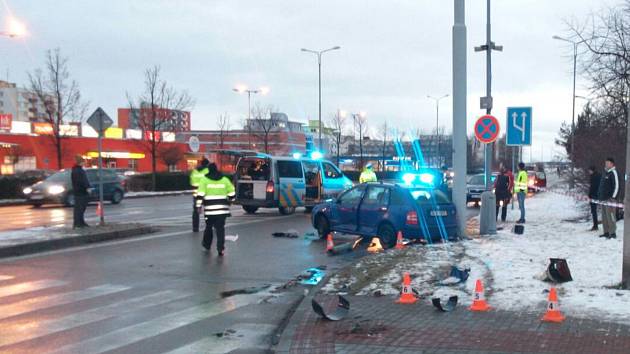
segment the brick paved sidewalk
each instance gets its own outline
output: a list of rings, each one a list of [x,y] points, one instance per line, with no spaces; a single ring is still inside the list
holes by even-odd
[[[276,352],[281,353],[421,353],[548,353],[630,353],[630,326],[592,320],[569,318],[559,325],[540,322],[545,308],[536,313],[493,311],[485,313],[473,313],[463,306],[459,306],[451,313],[440,313],[425,299],[414,305],[398,305],[389,297],[347,296],[351,304],[349,317],[341,321],[331,322],[320,319],[312,310],[310,297],[306,298],[295,313],[283,334]],[[317,299],[327,309],[335,309],[337,296],[318,295]]]

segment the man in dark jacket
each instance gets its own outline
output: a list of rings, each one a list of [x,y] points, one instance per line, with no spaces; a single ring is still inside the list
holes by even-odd
[[[601,174],[597,172],[595,166],[589,166],[588,173],[590,177],[590,184],[589,189],[588,196],[591,202],[590,203],[591,212],[593,224],[591,231],[598,231],[598,221],[597,204],[593,202],[598,199],[598,194],[601,177]]]
[[[85,170],[83,169],[84,159],[78,154],[75,158],[76,163],[72,168],[71,172],[72,192],[74,196],[73,223],[73,228],[80,228],[89,226],[85,222],[84,215],[88,202],[90,185]]]
[[[498,220],[499,211],[501,208],[501,221],[504,222],[506,221],[507,213],[507,206],[511,198],[511,194],[510,187],[511,184],[510,179],[505,168],[501,166],[500,174],[496,177],[494,187],[496,198],[496,216]]]
[[[192,226],[193,232],[199,232],[199,209],[196,204],[197,195],[197,191],[199,187],[199,184],[202,179],[208,172],[209,159],[203,158],[200,162],[197,168],[196,168],[190,173],[189,180],[190,185],[194,188],[193,195],[193,203]]]
[[[615,203],[619,190],[619,181],[617,171],[616,171],[614,159],[610,157],[606,159],[605,166],[605,172],[602,176],[599,188],[598,199],[603,203]],[[602,206],[602,217],[604,232],[600,237],[612,238],[616,238],[616,207],[604,204]]]

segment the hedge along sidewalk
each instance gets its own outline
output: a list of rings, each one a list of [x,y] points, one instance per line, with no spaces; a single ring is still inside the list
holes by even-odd
[[[73,229],[65,227],[38,227],[22,230],[0,232],[0,258],[4,258],[24,255],[78,246],[93,243],[126,238],[155,232],[160,229],[137,223],[112,223],[102,226],[94,226],[87,228],[77,229]]]
[[[177,191],[172,191],[152,192],[148,191],[132,192],[126,192],[124,198],[128,199],[147,198],[151,197],[174,196],[192,194],[194,190],[179,190]],[[30,203],[25,199],[0,199],[0,207],[5,206],[9,206],[26,205]]]

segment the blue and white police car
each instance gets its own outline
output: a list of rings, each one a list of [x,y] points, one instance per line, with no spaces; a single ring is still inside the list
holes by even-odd
[[[456,209],[444,188],[440,188],[439,172],[428,169],[404,173],[401,177],[402,183],[382,183],[376,182],[360,184],[346,191],[337,197],[314,207],[312,214],[312,224],[318,231],[320,238],[333,231],[370,237],[379,236],[384,247],[391,247],[395,245],[398,230],[402,232],[405,239],[423,239],[430,243],[457,239]]]

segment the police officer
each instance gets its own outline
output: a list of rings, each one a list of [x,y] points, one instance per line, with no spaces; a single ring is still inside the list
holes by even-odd
[[[192,222],[193,232],[199,232],[199,209],[196,205],[197,193],[200,181],[208,172],[209,159],[203,158],[200,162],[197,168],[194,169],[190,174],[189,179],[190,185],[194,188],[193,197],[193,207]]]
[[[368,163],[360,175],[359,181],[360,183],[373,182],[377,182],[377,177],[373,170],[373,167],[371,163]]]
[[[525,200],[528,188],[528,175],[523,162],[518,163],[518,172],[514,186],[514,192],[516,193],[519,204],[520,214],[520,218],[516,223],[525,223]]]
[[[208,173],[200,180],[197,195],[197,207],[204,206],[204,213],[206,224],[202,245],[207,250],[211,249],[213,238],[213,228],[216,233],[217,239],[217,251],[219,256],[224,256],[225,228],[226,217],[230,216],[230,204],[235,198],[235,189],[229,178],[222,175],[218,170],[217,165],[211,162],[208,166]]]

